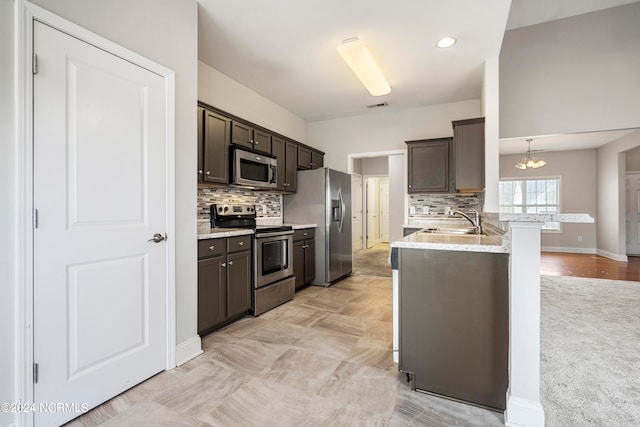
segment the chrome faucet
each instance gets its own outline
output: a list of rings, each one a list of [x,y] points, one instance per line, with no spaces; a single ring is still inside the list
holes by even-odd
[[[476,220],[473,219],[463,212],[459,210],[456,210],[451,212],[451,216],[458,214],[468,220],[474,227],[474,233],[477,234],[482,234],[482,228],[480,214],[478,210],[474,209],[475,219]]]

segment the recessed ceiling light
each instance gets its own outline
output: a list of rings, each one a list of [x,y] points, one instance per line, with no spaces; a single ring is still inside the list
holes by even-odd
[[[452,37],[446,37],[439,40],[436,44],[436,46],[440,48],[448,48],[452,46],[456,43],[456,39]]]

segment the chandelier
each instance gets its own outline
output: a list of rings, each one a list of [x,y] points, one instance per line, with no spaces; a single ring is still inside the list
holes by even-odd
[[[528,145],[528,149],[525,156],[519,161],[514,166],[519,169],[538,168],[543,166],[547,163],[545,161],[536,157],[531,157],[531,143],[532,139],[527,139]]]

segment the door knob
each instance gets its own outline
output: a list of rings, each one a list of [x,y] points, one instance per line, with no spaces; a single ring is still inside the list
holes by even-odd
[[[163,236],[163,235],[159,233],[155,233],[157,234],[154,234],[153,238],[148,240],[147,242],[151,242],[158,243],[163,241],[166,239],[166,235]]]

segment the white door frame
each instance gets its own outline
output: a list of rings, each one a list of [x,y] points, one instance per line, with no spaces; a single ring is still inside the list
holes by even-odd
[[[166,178],[167,223],[166,227],[168,238],[166,242],[167,257],[166,308],[166,370],[175,367],[176,333],[175,290],[175,178],[175,73],[171,70],[25,0],[17,0],[15,17],[16,31],[16,163],[17,167],[16,182],[16,215],[18,226],[15,244],[16,250],[16,294],[15,387],[15,402],[32,403],[34,399],[33,366],[34,335],[33,326],[33,218],[33,163],[33,91],[32,68],[33,46],[33,21],[37,20],[81,40],[115,55],[163,77],[167,94],[165,102],[167,151]],[[18,425],[33,426],[33,413],[23,412],[16,420]]]

